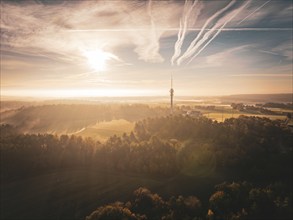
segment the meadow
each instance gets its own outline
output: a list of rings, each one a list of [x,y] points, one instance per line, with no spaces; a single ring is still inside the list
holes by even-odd
[[[258,117],[263,117],[268,118],[272,120],[285,120],[286,118],[286,116],[284,115],[271,115],[257,114],[239,113],[226,113],[228,112],[223,113],[215,112],[210,112],[212,113],[207,113],[203,115],[213,120],[215,120],[219,122],[222,122],[227,119],[232,118],[237,118],[241,116]]]
[[[102,142],[104,142],[111,136],[116,135],[121,136],[125,133],[129,134],[133,129],[134,127],[134,123],[123,119],[118,119],[120,120],[115,120],[100,122],[92,126],[89,126],[71,134],[77,135],[83,137],[90,137],[94,139],[94,140],[98,140]]]

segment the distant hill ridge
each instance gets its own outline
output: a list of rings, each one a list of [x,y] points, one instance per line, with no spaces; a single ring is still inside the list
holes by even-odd
[[[282,94],[240,94],[236,95],[222,96],[220,99],[223,101],[240,101],[257,102],[261,102],[263,103],[268,102],[287,103],[292,103],[293,101],[293,94],[291,93],[286,93]]]

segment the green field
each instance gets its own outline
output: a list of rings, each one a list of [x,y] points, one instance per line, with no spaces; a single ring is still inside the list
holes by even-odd
[[[213,112],[211,113],[207,113],[203,115],[213,120],[220,122],[224,121],[226,119],[233,118],[237,118],[242,115],[247,116],[262,117],[266,117],[272,120],[278,120],[276,119],[285,120],[286,118],[286,116],[284,115],[272,115],[256,114],[238,113],[226,113],[228,112],[221,113],[217,112]]]
[[[283,112],[281,113],[293,113],[293,110],[280,108],[268,108],[266,109],[279,113]]]
[[[84,137],[90,137],[94,139],[94,140],[98,140],[103,142],[107,140],[110,136],[115,135],[113,134],[120,136],[124,133],[128,133],[132,131],[134,127],[134,123],[123,119],[118,119],[120,120],[114,120],[107,122],[101,122],[89,127],[83,129],[78,132],[73,133],[77,135]]]

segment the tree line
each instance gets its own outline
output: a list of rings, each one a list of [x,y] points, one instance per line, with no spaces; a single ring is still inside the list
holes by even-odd
[[[81,137],[64,135],[59,136],[50,134],[24,134],[15,132],[14,128],[8,125],[1,125],[1,150],[3,170],[7,173],[7,178],[45,170],[73,166],[85,166],[129,172],[168,176],[173,175],[189,167],[200,167],[209,166],[213,161],[215,171],[232,179],[269,180],[278,180],[283,179],[291,181],[292,161],[292,133],[278,121],[272,121],[266,118],[249,117],[231,118],[222,123],[215,122],[204,117],[195,118],[180,116],[166,116],[168,117],[150,118],[137,122],[133,131],[129,134],[124,134],[120,137],[115,135],[111,137],[104,143],[96,142],[89,138],[82,139]]]
[[[1,183],[7,182],[56,170],[81,167],[95,170],[113,171],[123,173],[135,173],[140,175],[164,178],[169,178],[184,172],[196,175],[197,171],[205,170],[210,175],[216,174],[230,182],[216,187],[215,193],[205,196],[209,197],[208,204],[203,208],[198,198],[188,197],[176,197],[166,201],[144,189],[140,189],[135,195],[146,196],[147,201],[143,200],[142,205],[136,205],[137,198],[132,202],[101,207],[94,216],[99,216],[112,210],[125,214],[126,219],[185,219],[184,215],[188,215],[187,219],[206,219],[256,219],[260,216],[280,216],[286,218],[293,215],[288,209],[292,206],[292,132],[279,121],[256,117],[243,117],[227,119],[222,124],[203,117],[196,118],[185,116],[175,115],[162,117],[148,118],[137,122],[132,133],[119,136],[114,135],[104,143],[87,138],[83,138],[72,135],[32,134],[23,134],[11,125],[1,125]],[[89,216],[88,219],[110,219],[94,217]],[[150,208],[146,212],[143,207]],[[232,180],[238,182],[232,184]]]
[[[36,133],[44,133],[49,132],[66,133],[75,132],[85,127],[104,121],[110,121],[116,119],[124,119],[128,121],[133,122],[140,120],[146,117],[162,116],[168,114],[168,110],[169,109],[157,106],[151,107],[145,104],[78,104],[56,104],[52,105],[46,105],[22,107],[16,110],[12,110],[1,113],[1,124],[11,124],[19,130],[23,132]]]
[[[132,197],[129,201],[123,202],[116,201],[115,203],[110,204],[99,207],[86,217],[86,220],[107,220],[114,219],[137,220],[145,220],[149,219],[156,220],[177,220],[181,219],[190,220],[198,220],[202,219],[217,220],[237,220],[260,219],[291,219],[292,215],[292,199],[287,194],[286,187],[280,183],[271,184],[263,187],[257,187],[250,183],[245,181],[241,182],[224,182],[215,186],[208,199],[208,204],[205,208],[199,198],[193,195],[185,196],[180,195],[176,196],[172,196],[168,199],[164,199],[157,194],[151,192],[148,188],[140,187],[134,191]]]

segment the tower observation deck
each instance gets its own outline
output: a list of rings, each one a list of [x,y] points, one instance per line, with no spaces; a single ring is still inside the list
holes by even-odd
[[[170,105],[171,115],[173,112],[173,99],[174,95],[173,82],[173,78],[171,74],[171,82],[170,97]]]

